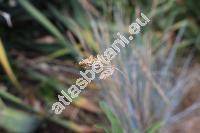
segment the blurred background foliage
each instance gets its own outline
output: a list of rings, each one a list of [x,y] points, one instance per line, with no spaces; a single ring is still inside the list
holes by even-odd
[[[180,72],[180,66],[190,59],[189,65],[185,68],[191,73],[199,74],[200,32],[200,18],[199,14],[200,8],[200,0],[90,0],[0,0],[0,62],[1,66],[0,73],[0,132],[12,132],[23,133],[36,132],[40,133],[69,132],[102,132],[106,131],[111,132],[155,132],[161,129],[162,121],[167,119],[159,116],[160,114],[154,111],[153,115],[158,117],[152,118],[148,118],[146,122],[142,121],[144,112],[136,107],[140,102],[140,91],[137,95],[127,96],[132,100],[138,104],[123,106],[123,101],[112,100],[112,96],[123,96],[128,93],[130,87],[134,91],[142,87],[125,84],[119,75],[113,75],[113,81],[96,81],[90,84],[84,92],[59,116],[55,116],[51,110],[51,104],[57,100],[57,95],[60,90],[68,88],[80,76],[79,71],[84,69],[78,66],[78,62],[82,59],[86,58],[90,55],[95,55],[103,51],[112,43],[113,37],[119,31],[126,34],[128,27],[138,16],[141,11],[151,19],[151,23],[144,28],[141,33],[134,38],[133,47],[125,49],[113,64],[125,72],[125,76],[132,82],[129,74],[132,72],[136,74],[137,80],[142,81],[148,80],[149,84],[153,84],[153,88],[158,91],[159,86],[156,86],[157,81],[155,76],[147,76],[147,80],[141,73],[148,75],[148,71],[134,69],[134,64],[140,66],[146,66],[139,60],[148,58],[148,54],[138,54],[136,49],[143,51],[147,50],[151,52],[152,59],[148,60],[149,64],[154,63],[159,66],[152,66],[154,70],[163,73],[164,69],[158,69],[163,65],[174,66],[172,71],[174,78],[161,74],[161,78],[169,78],[161,81],[178,84],[182,84],[182,79],[180,83],[176,76]],[[173,101],[176,106],[172,106],[171,113],[184,103],[184,98],[188,99],[185,92],[181,97],[173,93],[177,99]],[[120,111],[122,108],[136,110],[132,112],[138,119],[133,119],[129,116]],[[166,105],[163,103],[155,103],[154,110],[160,111],[159,109]],[[121,89],[114,89],[118,82]],[[105,101],[100,108],[98,104],[101,101]],[[157,100],[154,95],[149,95],[153,100]],[[111,99],[104,95],[107,94],[111,94]],[[151,48],[147,48],[150,44]],[[139,97],[135,99],[132,97]]]

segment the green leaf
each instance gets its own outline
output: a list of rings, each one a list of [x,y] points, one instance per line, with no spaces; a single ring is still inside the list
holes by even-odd
[[[25,104],[23,102],[21,99],[11,94],[5,90],[4,90],[0,88],[0,98],[6,99],[7,100],[13,103],[15,103],[15,104],[20,106],[24,108],[24,109],[28,109],[27,110],[35,112],[36,110],[35,111],[32,107]]]
[[[147,133],[155,133],[161,128],[164,123],[162,122],[158,122],[154,124],[149,128],[147,129]]]
[[[111,124],[111,132],[114,133],[123,133],[123,129],[121,125],[120,121],[116,116],[105,102],[100,102],[100,106],[104,113],[105,113]]]
[[[94,126],[98,129],[102,129],[106,132],[104,133],[110,133],[110,130],[106,127],[102,125],[96,125]]]
[[[4,109],[0,111],[0,126],[7,130],[7,131],[17,133],[26,133],[33,132],[35,130],[39,123],[39,119],[35,116],[18,110],[10,108],[4,108]]]
[[[57,28],[49,21],[45,15],[44,15],[37,9],[27,0],[18,0],[19,4],[33,17],[42,25],[53,35],[57,38],[57,39],[62,45],[67,47],[67,48],[71,49],[71,53],[75,55],[76,55],[76,53],[75,49],[71,46],[69,44]]]
[[[7,91],[0,88],[0,97],[7,99],[11,100],[10,101],[20,105],[23,104],[22,100],[17,97],[16,97],[13,95],[7,92],[5,92]]]

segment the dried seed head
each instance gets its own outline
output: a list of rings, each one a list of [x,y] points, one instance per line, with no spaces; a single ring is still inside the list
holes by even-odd
[[[83,60],[79,62],[79,66],[80,65],[87,68],[87,67],[91,67],[93,63],[93,62],[97,60],[97,58],[92,55],[88,58],[84,59]]]
[[[101,79],[105,79],[111,76],[114,72],[115,71],[115,67],[113,66],[108,68],[100,74],[99,78]]]

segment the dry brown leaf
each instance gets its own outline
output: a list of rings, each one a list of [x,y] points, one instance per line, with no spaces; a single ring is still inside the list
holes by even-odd
[[[14,84],[17,89],[21,90],[22,87],[21,86],[14,73],[12,70],[7,57],[3,44],[3,43],[0,38],[0,63],[3,67],[8,76],[13,84]]]

